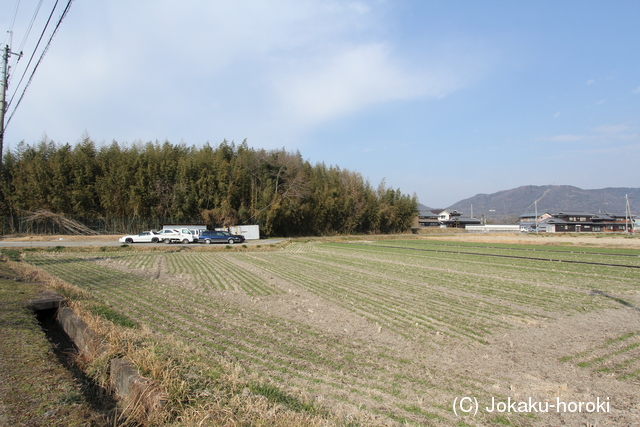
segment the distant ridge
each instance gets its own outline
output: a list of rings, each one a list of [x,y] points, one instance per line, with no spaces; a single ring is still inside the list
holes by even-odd
[[[490,194],[478,194],[472,197],[460,201],[448,207],[462,212],[466,215],[470,215],[473,208],[473,216],[480,219],[483,214],[488,221],[505,222],[517,222],[519,216],[525,213],[534,212],[535,208],[534,203],[537,199],[537,208],[539,213],[549,212],[553,214],[564,211],[584,211],[592,213],[624,213],[626,206],[625,194],[629,196],[631,211],[636,215],[640,213],[640,188],[610,188],[586,190],[577,187],[565,185],[556,186],[552,185],[545,186],[523,186]]]

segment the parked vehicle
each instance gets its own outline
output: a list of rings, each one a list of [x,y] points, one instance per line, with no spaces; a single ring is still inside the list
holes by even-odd
[[[239,243],[243,243],[245,240],[244,236],[240,235],[235,235],[225,231],[203,231],[200,235],[198,240],[206,244],[217,243],[226,243],[230,244]]]
[[[180,242],[185,244],[189,243],[193,243],[198,241],[197,237],[192,234],[189,229],[183,228],[185,229],[164,229],[160,231],[158,236],[160,241],[165,243]]]
[[[136,235],[132,235],[124,236],[119,239],[119,242],[131,244],[132,243],[158,243],[160,240],[159,233],[152,231],[146,231],[140,233]]]

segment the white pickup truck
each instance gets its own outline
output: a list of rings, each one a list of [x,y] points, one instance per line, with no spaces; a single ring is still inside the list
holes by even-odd
[[[184,228],[182,229],[164,229],[159,231],[158,238],[160,242],[168,243],[177,242],[184,243],[184,244],[197,242],[197,237],[192,234],[189,229]]]

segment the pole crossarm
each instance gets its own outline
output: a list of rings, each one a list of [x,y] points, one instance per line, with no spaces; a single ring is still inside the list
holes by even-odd
[[[8,88],[9,73],[8,72],[8,61],[11,55],[17,55],[22,56],[22,53],[11,52],[11,49],[9,45],[5,45],[2,56],[2,80],[0,84],[0,172],[2,171],[4,142],[5,124],[5,115],[7,111],[6,95]]]

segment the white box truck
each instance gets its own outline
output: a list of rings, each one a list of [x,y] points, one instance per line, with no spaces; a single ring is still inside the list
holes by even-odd
[[[172,243],[177,242],[186,244],[191,243],[197,242],[197,237],[193,235],[189,229],[185,228],[179,228],[177,229],[164,229],[160,231],[158,237],[161,242],[167,243]]]

